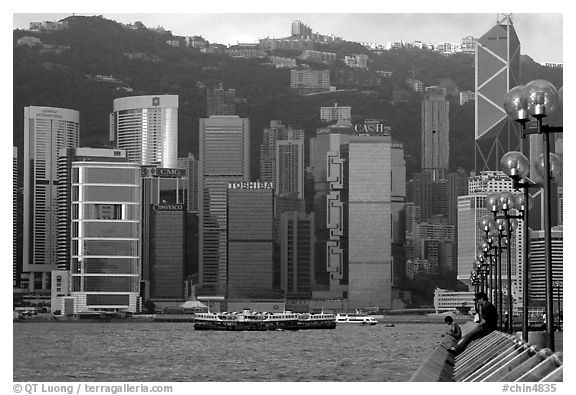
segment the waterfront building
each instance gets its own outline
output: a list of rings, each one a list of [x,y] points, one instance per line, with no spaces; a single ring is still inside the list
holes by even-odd
[[[340,156],[344,159],[344,195],[342,199],[346,206],[344,223],[346,228],[348,256],[348,298],[350,308],[363,308],[369,306],[378,306],[382,308],[391,308],[392,300],[392,201],[391,197],[392,185],[392,146],[391,137],[386,135],[369,135],[365,134],[352,137]]]
[[[186,189],[185,170],[176,168],[165,168],[154,166],[143,166],[141,174],[142,180],[142,285],[141,294],[145,300],[151,300],[155,302],[180,302],[184,301],[186,229]]]
[[[413,178],[407,182],[407,195],[406,200],[411,202],[420,207],[420,218],[423,222],[437,215],[448,217],[448,181],[445,179],[434,179],[433,172],[423,172],[421,173],[413,173]]]
[[[273,294],[273,241],[274,213],[273,208],[274,196],[272,182],[229,182],[227,192],[227,237],[228,241],[227,298],[236,299],[241,298],[254,299],[271,298]]]
[[[51,279],[50,271],[57,269],[57,188],[58,184],[57,167],[58,151],[63,148],[74,148],[79,146],[79,111],[61,108],[31,106],[24,108],[24,147],[23,208],[23,256],[21,285],[32,292],[49,292]]]
[[[190,152],[187,157],[177,158],[178,168],[185,170],[184,181],[186,185],[186,211],[193,213],[198,213],[198,168],[199,162]]]
[[[219,86],[212,89],[207,90],[207,117],[214,115],[218,116],[225,115],[236,115],[236,109],[235,105],[236,93],[235,89],[224,90],[222,82]]]
[[[19,191],[18,183],[19,179],[18,164],[18,151],[17,147],[13,147],[13,158],[12,181],[13,186],[12,201],[13,212],[12,221],[12,241],[13,245],[12,249],[13,263],[12,278],[13,276],[13,287],[19,286],[19,259],[18,248],[19,222],[19,216],[21,215],[19,201]]]
[[[317,133],[317,136],[310,139],[310,165],[314,186],[313,209],[315,216],[315,235],[316,239],[315,252],[315,289],[329,290],[334,293],[334,297],[342,298],[348,281],[344,277],[345,257],[340,243],[341,231],[343,227],[343,214],[340,205],[336,202],[340,200],[340,191],[343,187],[343,179],[341,178],[343,162],[340,158],[340,150],[342,145],[348,143],[353,133],[353,128],[351,124],[345,128],[335,128],[336,132]],[[336,233],[333,229],[339,229]]]
[[[546,300],[545,249],[544,234],[544,230],[530,231],[530,255],[529,278],[529,307],[544,307]],[[563,226],[556,226],[552,228],[551,238],[552,254],[552,272],[553,294],[554,301],[553,306],[555,313],[558,313],[558,296],[562,307],[563,299],[563,288],[564,284],[563,275]]]
[[[427,87],[425,92],[421,110],[422,118],[421,147],[422,153],[422,172],[431,173],[433,180],[444,179],[448,170],[449,164],[449,103],[446,98],[446,89],[437,87]]]
[[[467,310],[471,313],[475,313],[475,301],[474,303],[475,292],[459,291],[461,292],[436,288],[434,294],[434,305],[435,313],[439,314],[448,312],[452,312],[459,309],[463,309]],[[466,314],[464,311],[460,312]]]
[[[283,292],[284,298],[297,298],[310,299],[313,290],[314,280],[314,247],[315,243],[314,230],[314,213],[307,214],[299,211],[283,211],[280,215],[279,227],[280,229],[280,288]]]
[[[199,281],[200,289],[197,295],[225,295],[226,291],[228,259],[227,224],[227,191],[229,182],[246,182],[250,180],[250,135],[249,119],[234,116],[213,116],[199,120],[200,137],[199,142],[199,168],[198,181],[199,197],[198,201],[199,209]]]
[[[507,92],[512,88],[521,84],[520,75],[520,64],[521,46],[513,24],[511,14],[505,14],[496,24],[477,40],[475,55],[475,90],[476,94],[475,107],[475,145],[476,149],[475,162],[476,171],[487,170],[498,170],[501,156],[505,153],[512,150],[522,151],[521,126],[508,117],[503,107]],[[540,137],[533,134],[534,138]],[[531,136],[530,142],[534,141]]]
[[[140,254],[141,182],[139,164],[128,162],[126,152],[119,150],[81,148],[64,152],[63,156],[73,159],[62,163],[69,163],[70,191],[70,294],[74,299],[74,313],[107,311],[134,312],[139,311]]]
[[[351,121],[351,106],[339,106],[335,102],[334,106],[328,107],[320,107],[320,119],[326,122],[347,121]]]
[[[146,96],[134,96],[115,99],[113,103],[113,111],[110,115],[110,139],[118,149],[126,149],[129,161],[145,165],[157,165],[167,168],[177,168],[178,142],[178,95],[148,95]]]

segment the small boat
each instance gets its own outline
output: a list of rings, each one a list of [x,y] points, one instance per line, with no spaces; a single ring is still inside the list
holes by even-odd
[[[357,314],[336,314],[336,320],[337,324],[349,324],[364,325],[368,325],[372,326],[377,324],[379,322],[375,318],[364,314],[355,313]]]
[[[254,331],[295,330],[299,330],[298,319],[298,314],[290,312],[277,313],[259,312],[251,312],[247,309],[242,312],[202,313],[196,313],[193,326],[195,330],[213,330],[236,331]]]
[[[333,314],[325,313],[303,313],[298,315],[298,324],[300,329],[332,329],[336,328],[336,316]]]

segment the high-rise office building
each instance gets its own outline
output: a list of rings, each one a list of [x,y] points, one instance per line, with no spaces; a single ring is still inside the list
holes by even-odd
[[[274,219],[273,205],[274,197],[271,182],[229,182],[228,187],[227,205],[228,243],[228,259],[227,298],[249,298],[254,299],[271,298],[273,294],[273,235]]]
[[[546,298],[546,268],[544,231],[540,230],[530,232],[530,255],[529,278],[529,307],[545,306]],[[553,297],[555,301],[553,308],[556,313],[558,308],[558,295],[561,302],[563,298],[563,226],[552,227],[551,238],[552,255],[551,253],[552,266]]]
[[[31,291],[50,290],[51,275],[49,271],[57,269],[57,188],[58,183],[57,170],[58,151],[63,148],[74,148],[79,146],[79,113],[74,110],[59,108],[30,106],[24,108],[24,190],[23,213],[23,268],[22,283]]]
[[[457,278],[471,288],[470,279],[470,273],[473,268],[473,263],[480,252],[479,247],[485,234],[479,227],[479,223],[482,217],[492,215],[486,207],[485,202],[486,196],[491,193],[512,190],[512,180],[501,171],[486,171],[469,178],[469,186],[468,195],[458,196],[458,229],[457,233],[458,243]],[[525,228],[523,221],[519,220],[516,228],[513,233],[511,248],[512,293],[517,302],[514,308],[520,308],[523,302],[522,295],[522,285],[523,235]],[[502,259],[502,276],[504,285],[507,280],[507,252],[504,248],[501,255]],[[504,246],[504,240],[501,245]]]
[[[347,147],[341,154],[344,160],[344,190],[346,190],[345,203],[345,219],[348,254],[348,299],[350,308],[363,308],[369,306],[378,306],[382,308],[392,308],[392,219],[391,195],[392,187],[392,145],[390,136],[382,135],[359,135],[351,138]]]
[[[219,86],[212,89],[207,90],[207,118],[214,115],[218,116],[225,115],[236,115],[235,101],[236,97],[235,89],[224,90],[222,82]]]
[[[475,156],[476,170],[498,170],[500,159],[503,153],[512,150],[521,150],[521,129],[520,125],[509,119],[503,107],[505,97],[508,90],[520,84],[520,42],[514,28],[511,15],[505,15],[489,30],[477,40],[476,48],[475,87],[476,98],[475,105],[475,143],[476,147]]]
[[[178,95],[148,95],[140,96],[126,97],[115,99],[113,103],[113,111],[110,115],[110,139],[118,149],[126,149],[129,161],[145,165],[156,165],[167,168],[176,168],[178,151]]]
[[[186,232],[185,233],[186,201],[186,189],[185,170],[174,168],[165,168],[154,166],[142,166],[142,273],[143,289],[142,296],[155,302],[183,301],[184,297]]]
[[[140,259],[140,240],[141,190],[140,165],[128,162],[122,150],[81,148],[67,153],[75,160],[69,162],[70,192],[70,293],[74,301],[74,313],[108,310],[115,311],[137,312],[139,307]]]
[[[421,135],[422,171],[431,174],[433,180],[444,179],[448,171],[449,165],[449,103],[446,98],[445,89],[437,87],[427,87],[424,94],[424,98],[422,104],[422,130]]]
[[[315,242],[314,231],[314,213],[307,214],[302,212],[294,211],[284,211],[280,216],[280,249],[281,253],[280,264],[280,286],[286,298],[310,298],[312,295],[314,280],[314,246]]]
[[[186,197],[187,205],[187,212],[198,213],[198,168],[199,162],[190,152],[187,157],[182,158],[178,158],[178,168],[185,170],[185,179],[187,195]]]
[[[13,255],[13,287],[17,286],[19,282],[18,253],[18,245],[19,223],[18,219],[20,215],[18,182],[19,178],[18,165],[18,151],[17,147],[13,147],[13,162],[12,177],[13,191],[12,195],[13,215],[12,221],[13,229],[13,239],[12,237],[13,247],[12,251]]]
[[[226,291],[228,259],[227,226],[227,191],[229,182],[250,181],[250,155],[249,120],[235,116],[212,116],[199,121],[200,138],[199,143],[199,203],[199,272],[200,294],[225,295]]]

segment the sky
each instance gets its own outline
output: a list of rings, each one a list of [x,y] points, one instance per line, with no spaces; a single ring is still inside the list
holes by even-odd
[[[464,36],[480,37],[497,23],[498,11],[510,12],[505,10],[471,12],[469,2],[468,9],[458,6],[410,7],[403,7],[364,5],[364,0],[347,3],[347,7],[342,6],[336,1],[326,3],[310,2],[305,6],[303,1],[295,0],[285,3],[290,5],[254,7],[253,3],[220,1],[218,6],[195,5],[189,8],[175,9],[167,8],[160,13],[158,3],[137,2],[123,0],[121,7],[107,1],[98,2],[100,9],[90,12],[77,12],[77,5],[55,7],[51,2],[47,13],[38,12],[47,8],[45,4],[40,2],[36,5],[16,6],[13,10],[13,28],[28,28],[31,21],[57,20],[73,15],[101,15],[106,18],[124,23],[142,22],[148,27],[161,26],[176,35],[185,36],[200,35],[211,42],[228,45],[240,42],[255,42],[264,37],[276,38],[289,36],[292,20],[299,20],[311,27],[314,32],[339,36],[348,41],[382,43],[399,40],[410,42],[418,40],[435,44],[443,42],[460,42]],[[548,8],[546,13],[512,13],[514,25],[522,45],[521,51],[540,63],[547,62],[563,63],[563,8],[552,9]],[[533,9],[529,1],[522,3],[524,11]],[[65,9],[65,13],[55,13],[55,8]]]

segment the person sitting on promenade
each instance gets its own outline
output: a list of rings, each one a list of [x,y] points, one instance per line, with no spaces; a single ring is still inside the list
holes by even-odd
[[[453,319],[451,316],[446,316],[445,319],[445,323],[446,323],[451,326],[450,327],[449,331],[447,333],[456,341],[457,341],[462,337],[462,333],[461,328]]]
[[[488,299],[486,292],[480,292],[476,293],[474,301],[477,303],[480,317],[480,321],[477,326],[461,338],[461,339],[456,346],[451,348],[450,352],[456,355],[464,351],[468,344],[472,341],[485,336],[493,331],[497,328],[498,318],[498,313],[496,308]]]

